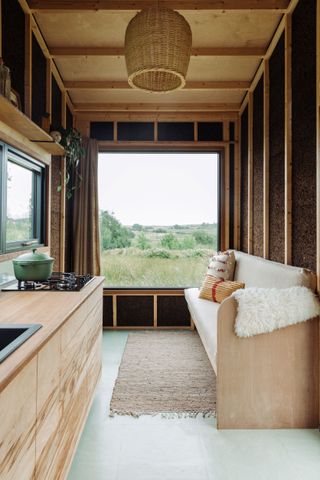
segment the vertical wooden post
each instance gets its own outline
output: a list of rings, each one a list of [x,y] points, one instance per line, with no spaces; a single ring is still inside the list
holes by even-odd
[[[264,132],[263,137],[264,137],[263,150],[263,234],[264,238],[263,245],[263,254],[264,258],[269,258],[269,142],[270,138],[269,133],[269,108],[270,92],[269,69],[269,61],[267,58],[264,62],[264,113],[263,128]]]
[[[198,142],[198,123],[196,120],[194,123],[194,141],[197,142]]]
[[[118,132],[117,125],[117,121],[114,121],[114,141],[116,142],[118,139]]]
[[[157,142],[158,140],[158,122],[156,119],[154,122],[154,141]]]
[[[157,328],[157,297],[158,299],[157,295],[154,295],[153,298],[153,327],[156,328]]]
[[[248,113],[248,253],[251,254],[253,253],[253,92],[251,91],[249,92]]]
[[[0,0],[0,59],[2,56],[2,0]]]
[[[117,327],[117,297],[118,296],[114,295],[112,297],[113,316],[113,327]]]
[[[229,121],[223,121],[223,139],[226,143],[224,152],[224,165],[223,185],[224,207],[223,225],[220,227],[224,228],[224,244],[223,249],[229,249],[230,213],[230,144],[229,146],[230,134]]]
[[[240,116],[235,123],[235,135],[234,156],[234,248],[238,250],[240,249],[240,184],[241,176],[240,167],[241,169],[240,160],[240,129],[241,121],[240,123]]]
[[[319,85],[320,77],[320,0],[317,0],[317,46],[316,50],[317,60],[317,75],[316,79],[317,93],[317,102],[316,106],[317,110],[317,287],[318,293],[320,290],[320,83]]]
[[[292,19],[291,14],[287,14],[285,22],[285,264],[292,264]]]
[[[25,76],[24,80],[25,102],[25,114],[31,119],[32,113],[32,21],[31,14],[26,14],[25,17]]]

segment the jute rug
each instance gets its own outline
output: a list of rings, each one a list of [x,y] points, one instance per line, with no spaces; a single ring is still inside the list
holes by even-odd
[[[200,414],[204,416],[215,416],[216,402],[216,377],[197,333],[188,331],[182,332],[148,332],[130,333],[127,342],[114,388],[110,406],[110,415],[129,415],[137,417],[144,414],[154,415],[161,414],[166,417],[194,417]]]

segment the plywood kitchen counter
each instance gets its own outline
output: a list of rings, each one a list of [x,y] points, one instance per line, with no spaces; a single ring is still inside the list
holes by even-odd
[[[19,479],[27,480],[32,479],[65,479],[92,401],[96,385],[101,372],[102,304],[103,277],[96,277],[79,292],[0,292],[0,323],[11,324],[39,323],[43,326],[0,365],[0,480]]]

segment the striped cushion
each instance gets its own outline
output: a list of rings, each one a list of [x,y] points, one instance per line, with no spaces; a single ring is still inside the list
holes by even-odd
[[[235,265],[235,256],[233,251],[227,251],[223,252],[218,252],[210,259],[207,274],[212,276],[226,280],[233,280]]]
[[[220,303],[226,298],[230,296],[236,290],[244,288],[245,284],[241,282],[231,281],[221,279],[210,275],[206,275],[206,276],[200,290],[199,294],[199,298],[210,300],[215,302]]]

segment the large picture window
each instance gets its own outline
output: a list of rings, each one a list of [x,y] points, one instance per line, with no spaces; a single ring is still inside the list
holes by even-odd
[[[101,263],[106,287],[150,287],[154,288],[195,286],[200,284],[206,270],[208,259],[218,247],[218,176],[219,154],[213,153],[100,153],[99,158],[99,197],[101,252]]]
[[[1,233],[0,248],[1,252],[8,252],[28,248],[32,245],[38,246],[44,243],[44,230],[45,198],[44,193],[45,168],[38,162],[2,144],[1,147],[1,189],[2,193],[1,212]]]

